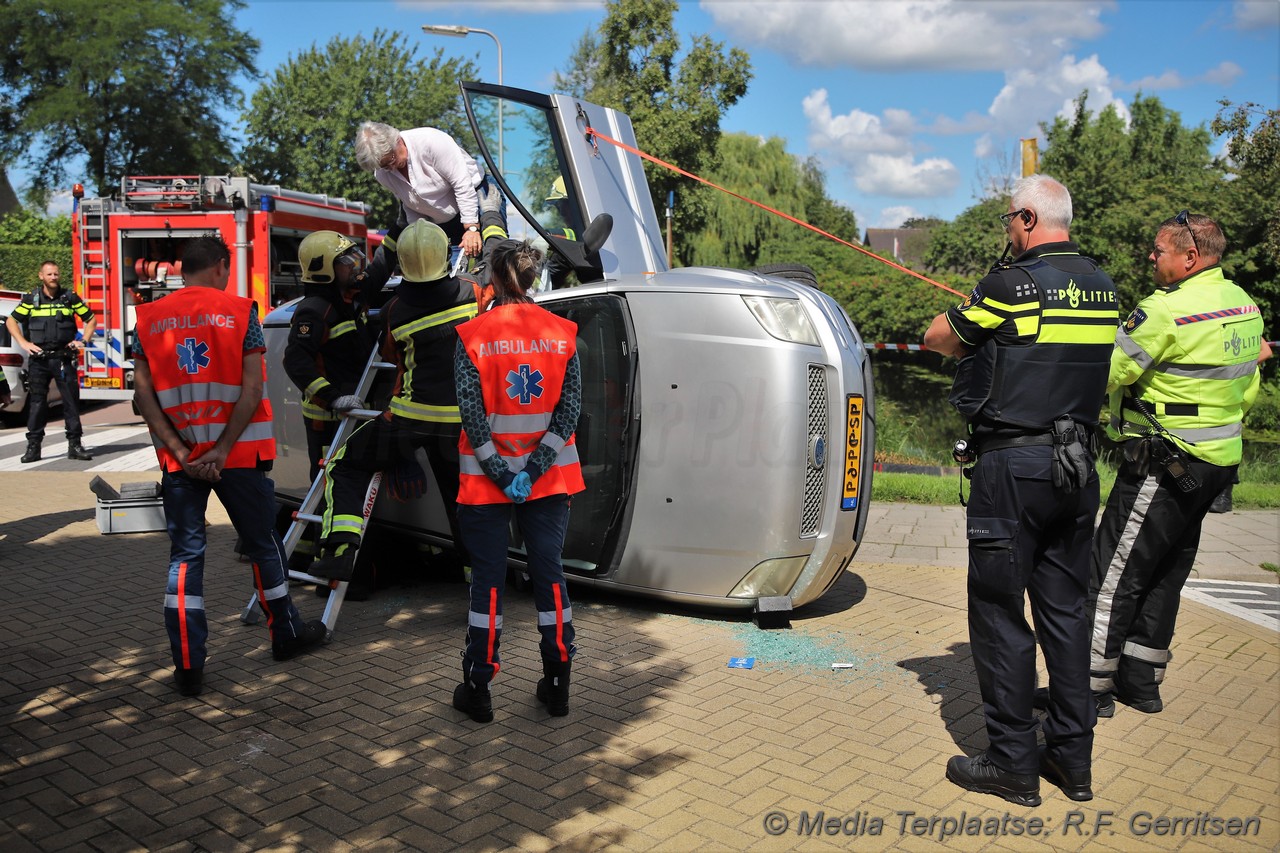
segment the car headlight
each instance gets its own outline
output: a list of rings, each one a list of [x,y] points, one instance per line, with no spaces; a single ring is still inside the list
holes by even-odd
[[[771,336],[785,341],[809,345],[818,346],[819,341],[815,330],[799,300],[768,297],[743,296],[744,301],[760,324]]]
[[[753,599],[763,597],[788,595],[808,560],[808,555],[767,560],[755,566],[734,588],[728,597]]]

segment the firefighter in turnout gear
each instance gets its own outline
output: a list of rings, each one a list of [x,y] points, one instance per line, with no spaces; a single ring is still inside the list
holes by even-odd
[[[961,358],[950,400],[966,418],[977,457],[967,509],[969,630],[990,745],[986,753],[949,760],[946,777],[967,790],[995,794],[1020,805],[1038,805],[1040,774],[1077,800],[1090,800],[1094,708],[1088,684],[1089,628],[1085,610],[1091,535],[1099,498],[1092,437],[1102,410],[1108,365],[1118,319],[1114,285],[1105,272],[1068,240],[1073,207],[1067,189],[1049,177],[1035,174],[1015,184],[1008,214],[1002,215],[1015,256],[1011,263],[998,263],[962,303],[937,317],[924,337],[927,348]],[[1049,673],[1048,715],[1043,721],[1046,748],[1038,753],[1034,702],[1038,638]],[[1034,635],[1023,614],[1028,595],[1036,626]]]
[[[25,464],[40,460],[48,413],[48,390],[51,382],[56,382],[61,397],[69,459],[87,461],[94,457],[82,446],[83,429],[79,415],[79,381],[75,364],[76,355],[92,340],[96,320],[94,314],[77,294],[60,287],[60,269],[54,261],[44,261],[39,272],[41,287],[25,295],[5,323],[14,341],[29,354],[28,371],[29,412],[26,450],[20,461]],[[76,317],[83,323],[83,331],[77,334]]]
[[[449,239],[436,224],[420,219],[405,228],[397,242],[403,280],[383,310],[382,356],[397,365],[396,385],[388,409],[378,418],[361,424],[339,451],[328,458],[322,558],[311,568],[314,575],[337,580],[349,580],[354,570],[356,550],[364,530],[363,508],[373,473],[383,471],[392,496],[406,501],[423,495],[426,481],[415,455],[421,448],[430,463],[459,550],[462,546],[457,530],[456,505],[459,476],[457,443],[461,428],[453,376],[453,355],[457,326],[476,315],[479,287],[472,279],[448,276]]]
[[[1159,688],[1166,672],[1182,588],[1190,573],[1198,548],[1202,521],[1215,497],[1232,481],[1242,456],[1242,419],[1255,400],[1260,381],[1257,363],[1262,343],[1263,322],[1257,306],[1243,290],[1225,278],[1219,265],[1227,240],[1213,219],[1185,211],[1159,225],[1150,257],[1157,290],[1141,301],[1118,331],[1107,383],[1111,401],[1108,435],[1123,444],[1125,455],[1095,537],[1088,609],[1092,624],[1091,679],[1100,717],[1113,715],[1115,698],[1141,712],[1156,713],[1163,709]]]
[[[291,599],[282,560],[283,548],[274,525],[276,506],[273,483],[267,475],[277,452],[271,428],[271,406],[263,394],[265,342],[254,301],[225,292],[230,270],[230,252],[219,237],[205,236],[191,239],[183,254],[183,288],[164,298],[138,307],[135,350],[135,401],[150,430],[162,471],[162,496],[171,545],[164,610],[178,691],[190,697],[202,692],[208,632],[203,583],[206,540],[205,513],[211,491],[221,500],[252,564],[254,585],[267,620],[275,661],[287,660],[318,645],[327,636],[323,621],[304,622]]]
[[[561,561],[572,495],[585,489],[574,436],[581,408],[582,381],[577,352],[576,325],[535,305],[527,294],[541,269],[542,255],[526,243],[506,241],[491,254],[494,303],[489,310],[458,328],[454,373],[463,425],[458,518],[473,567],[466,646],[463,655],[462,678],[453,695],[453,706],[478,723],[493,720],[490,684],[499,671],[510,518],[513,512],[524,540],[537,611],[543,674],[535,695],[554,717],[568,714],[570,667],[575,651],[572,612]]]
[[[316,231],[304,238],[298,248],[305,296],[294,311],[283,361],[288,376],[303,393],[302,407],[312,479],[318,475],[345,408],[354,408],[359,401],[352,398],[376,338],[368,324],[367,308],[378,305],[379,294],[395,265],[397,229],[391,230],[367,270],[364,254],[356,240],[333,231]],[[290,558],[290,569],[306,572],[318,555],[318,526],[309,525]],[[364,591],[353,585],[346,595],[357,601]]]

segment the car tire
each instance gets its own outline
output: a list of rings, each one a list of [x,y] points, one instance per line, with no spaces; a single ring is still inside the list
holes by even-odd
[[[770,264],[757,267],[751,271],[761,275],[772,276],[801,282],[820,290],[815,272],[808,265],[792,263],[784,264]]]

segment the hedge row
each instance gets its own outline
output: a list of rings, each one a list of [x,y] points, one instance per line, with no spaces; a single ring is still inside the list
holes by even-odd
[[[62,286],[69,289],[73,284],[71,246],[51,246],[0,245],[0,288],[28,293],[38,285],[38,274],[40,266],[45,260],[52,260],[60,265],[62,276]]]

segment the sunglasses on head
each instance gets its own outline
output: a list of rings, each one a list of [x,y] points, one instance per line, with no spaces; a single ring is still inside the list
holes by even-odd
[[[1189,223],[1189,210],[1184,209],[1176,215],[1174,222],[1186,228],[1193,242],[1193,246],[1199,255],[1198,242],[1195,233]]]

